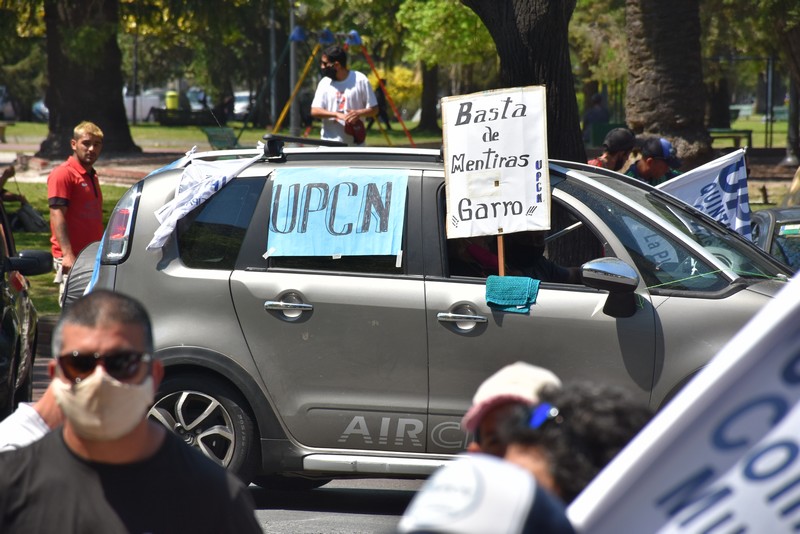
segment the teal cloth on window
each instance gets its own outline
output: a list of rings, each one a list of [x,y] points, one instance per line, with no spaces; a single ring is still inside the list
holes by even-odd
[[[528,313],[532,304],[536,302],[540,280],[528,277],[510,276],[500,276],[490,275],[486,282],[486,303],[491,308],[500,311],[514,313]]]

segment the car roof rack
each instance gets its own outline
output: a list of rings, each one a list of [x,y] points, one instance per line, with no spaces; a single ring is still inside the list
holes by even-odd
[[[284,157],[283,148],[285,143],[295,143],[309,145],[335,147],[345,147],[348,145],[343,142],[318,139],[313,139],[302,137],[287,136],[278,134],[267,133],[263,137],[265,144],[264,153],[264,157],[270,159],[280,158]]]

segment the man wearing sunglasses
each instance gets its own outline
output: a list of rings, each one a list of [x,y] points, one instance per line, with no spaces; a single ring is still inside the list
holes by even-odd
[[[64,425],[29,446],[0,454],[0,532],[262,532],[255,518],[252,497],[240,481],[161,426],[146,417],[164,373],[162,363],[152,358],[153,344],[150,320],[142,305],[130,297],[107,291],[96,291],[80,299],[64,312],[51,337],[54,360],[50,362],[51,388],[65,419]]]

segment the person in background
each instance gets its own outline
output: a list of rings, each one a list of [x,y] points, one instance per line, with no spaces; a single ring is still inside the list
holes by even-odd
[[[56,274],[54,282],[59,284],[59,302],[62,302],[64,289],[69,272],[77,256],[86,245],[101,239],[104,231],[102,207],[103,199],[99,181],[94,166],[102,151],[103,145],[103,132],[98,126],[85,120],[74,128],[71,146],[73,153],[67,160],[52,171],[47,180],[48,203],[50,208],[51,240],[51,248]]]
[[[538,404],[531,406],[516,406],[497,428],[499,439],[507,443],[505,459],[532,472],[539,484],[569,504],[651,419],[653,414],[646,404],[635,401],[627,391],[616,387],[581,382],[564,385],[558,388],[545,387],[540,390]]]
[[[0,199],[4,202],[9,202],[18,201],[21,203],[27,203],[27,200],[25,196],[21,194],[16,194],[6,190],[6,184],[9,179],[15,175],[15,168],[13,165],[9,165],[6,169],[3,170],[2,175],[0,175]]]
[[[592,125],[597,124],[607,124],[610,119],[610,114],[608,110],[604,105],[602,95],[598,94],[594,94],[591,98],[591,105],[584,114],[583,119],[583,138],[585,144],[589,144],[591,140]]]
[[[625,174],[655,186],[665,182],[681,174],[677,169],[681,166],[681,162],[677,157],[673,146],[666,138],[648,137],[642,141],[640,149],[641,157],[632,163]]]
[[[481,452],[499,457],[505,455],[505,444],[497,434],[497,426],[508,414],[513,407],[518,405],[527,406],[538,403],[538,390],[546,385],[559,387],[561,383],[558,377],[549,370],[520,361],[502,368],[486,379],[478,388],[474,396],[472,405],[462,419],[462,427],[473,436],[467,447],[468,452]]]
[[[524,469],[498,458],[484,454],[477,453],[463,455],[441,467],[428,479],[406,509],[398,525],[398,533],[428,534],[432,533],[463,534],[510,533],[527,534],[574,534],[574,530],[567,517],[563,503],[547,491]]]
[[[383,88],[388,83],[385,79],[381,79],[380,82],[375,90],[375,94],[378,107],[377,114],[378,119],[383,121],[389,131],[392,129],[387,111],[387,102],[385,93]],[[374,116],[368,118],[367,125],[367,130],[370,130],[373,124],[377,120]],[[383,86],[380,86],[382,82]]]
[[[635,145],[635,135],[629,128],[616,128],[609,131],[604,140],[603,145],[603,153],[598,157],[588,161],[589,165],[600,167],[616,171],[621,171],[626,163]]]
[[[547,231],[527,231],[513,233],[505,235],[506,245],[506,261],[508,273],[517,276],[527,276],[545,282],[577,284],[581,284],[581,276],[580,269],[576,267],[563,267],[545,257]]]
[[[64,425],[27,446],[0,454],[0,532],[70,533],[163,532],[217,532],[261,533],[250,493],[237,478],[147,416],[164,373],[161,362],[153,358],[152,324],[140,302],[121,294],[100,289],[78,300],[63,313],[51,336],[54,359],[48,363],[53,395],[65,418]]]
[[[348,69],[346,52],[339,45],[332,45],[323,52],[321,60],[321,69],[322,77],[318,84],[311,106],[311,116],[322,120],[321,139],[344,142],[350,145],[363,145],[367,131],[361,119],[372,117],[378,112],[378,102],[366,76],[360,72]]]

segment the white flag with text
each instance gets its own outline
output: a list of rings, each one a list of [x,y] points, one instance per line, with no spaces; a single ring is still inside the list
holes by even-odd
[[[744,149],[739,149],[680,175],[656,187],[690,204],[719,222],[734,230],[746,238],[751,240],[751,215],[749,203]]]

